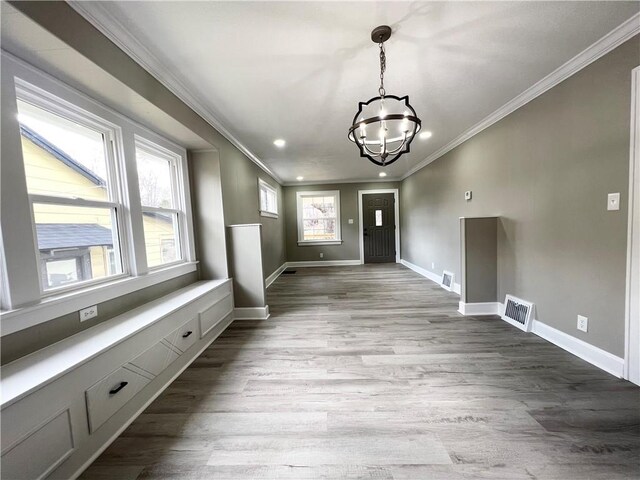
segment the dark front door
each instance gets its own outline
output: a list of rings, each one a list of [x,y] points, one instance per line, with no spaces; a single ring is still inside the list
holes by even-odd
[[[395,234],[395,218],[394,193],[387,193],[383,194],[363,194],[363,226],[364,249],[364,263],[380,263],[395,262],[396,257]]]

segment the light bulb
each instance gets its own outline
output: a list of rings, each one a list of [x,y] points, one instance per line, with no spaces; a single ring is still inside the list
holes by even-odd
[[[419,134],[419,137],[422,139],[427,139],[431,137],[432,136],[432,132],[428,131],[424,131]]]

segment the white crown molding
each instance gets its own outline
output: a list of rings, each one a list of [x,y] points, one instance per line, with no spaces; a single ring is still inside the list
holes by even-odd
[[[260,168],[282,185],[282,180],[222,124],[210,110],[204,107],[204,101],[193,95],[185,85],[154,55],[123,25],[115,18],[101,2],[82,1],[72,0],[68,4],[157,80],[220,133]]]
[[[577,55],[542,79],[495,111],[484,119],[420,162],[401,177],[401,181],[405,179],[492,125],[536,98],[589,65],[640,32],[640,12],[627,20]]]
[[[395,178],[387,179],[375,178],[373,179],[366,179],[344,180],[336,180],[314,181],[306,181],[284,182],[282,186],[302,186],[325,185],[334,185],[349,184],[372,183],[381,183],[398,182],[402,180],[401,178]]]

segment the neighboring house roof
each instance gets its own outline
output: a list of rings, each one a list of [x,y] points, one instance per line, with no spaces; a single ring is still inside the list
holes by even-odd
[[[48,250],[64,248],[78,248],[96,246],[111,246],[113,243],[113,238],[111,230],[96,224],[36,224],[39,251],[40,250]]]
[[[106,186],[106,182],[102,178],[74,159],[66,153],[49,142],[43,137],[24,125],[20,124],[20,131],[21,135],[29,140],[39,147],[43,149],[72,169],[85,177],[98,186]]]

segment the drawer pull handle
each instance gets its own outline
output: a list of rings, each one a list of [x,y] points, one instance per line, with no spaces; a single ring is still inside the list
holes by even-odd
[[[124,381],[122,381],[118,386],[109,391],[110,396],[111,395],[115,395],[116,394],[126,386],[128,385],[128,382]]]
[[[193,332],[192,331],[188,331],[181,336],[184,338],[186,338],[190,336]]]

